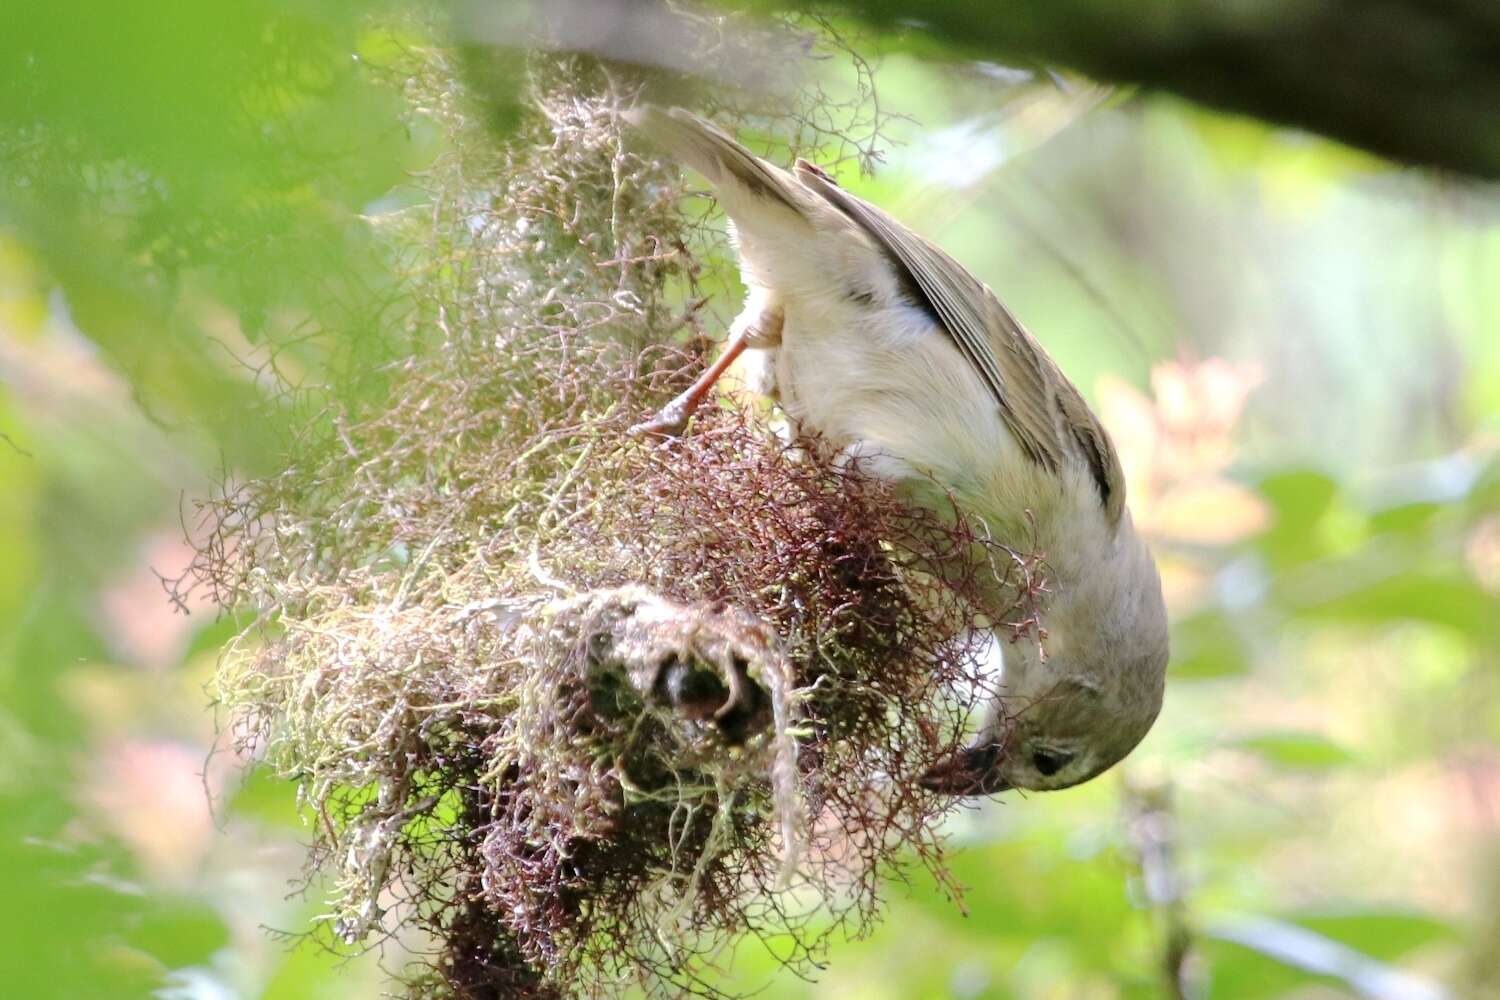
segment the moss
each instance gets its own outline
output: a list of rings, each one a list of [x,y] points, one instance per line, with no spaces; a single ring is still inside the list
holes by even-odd
[[[859,933],[878,912],[880,878],[915,862],[943,873],[936,818],[946,805],[914,779],[958,742],[982,685],[966,567],[977,541],[962,520],[912,509],[890,486],[837,463],[814,439],[788,444],[738,406],[709,405],[685,439],[633,439],[625,429],[681,389],[702,361],[676,338],[700,324],[698,233],[677,211],[681,180],[622,141],[619,114],[633,96],[616,74],[574,59],[536,62],[527,130],[501,150],[479,128],[437,51],[408,82],[415,106],[449,135],[454,152],[422,179],[431,200],[395,226],[392,241],[427,254],[413,265],[410,357],[380,374],[386,398],[311,425],[279,474],[233,487],[204,510],[212,529],[196,574],[247,627],[225,654],[217,682],[235,744],[297,783],[313,836],[311,863],[330,878],[324,935],[357,946],[415,927],[431,937],[433,961],[409,976],[412,996],[612,996],[634,983],[657,995],[709,991],[702,973],[724,945],[746,934],[789,934],[785,963],[809,971],[825,933]]]

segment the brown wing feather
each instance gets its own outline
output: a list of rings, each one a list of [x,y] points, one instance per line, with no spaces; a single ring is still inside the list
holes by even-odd
[[[735,139],[708,122],[680,108],[665,109],[652,105],[642,105],[625,112],[624,117],[672,154],[678,160],[701,173],[720,189],[732,182],[754,196],[778,202],[800,215],[804,212],[805,189],[787,172],[758,157]]]
[[[1065,383],[1065,390],[1059,393],[1058,402],[1064,417],[1064,422],[1079,451],[1087,461],[1104,505],[1107,519],[1110,524],[1117,524],[1125,507],[1125,487],[1123,471],[1110,437],[1076,389],[1069,383]]]
[[[1089,466],[1110,523],[1117,522],[1124,505],[1123,480],[1118,460],[1108,436],[1078,392],[1039,345],[990,290],[944,252],[874,206],[842,190],[819,169],[799,161],[797,179],[864,229],[885,251],[909,287],[918,289],[926,306],[993,394],[1007,428],[1030,460],[1057,474],[1066,455],[1078,456]]]

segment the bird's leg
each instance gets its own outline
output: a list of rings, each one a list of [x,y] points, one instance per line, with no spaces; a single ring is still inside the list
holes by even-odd
[[[764,349],[779,346],[784,322],[783,308],[765,295],[754,295],[730,327],[728,342],[719,358],[686,390],[666,405],[651,419],[629,428],[632,434],[660,433],[673,436],[683,433],[690,418],[723,374],[747,348]]]

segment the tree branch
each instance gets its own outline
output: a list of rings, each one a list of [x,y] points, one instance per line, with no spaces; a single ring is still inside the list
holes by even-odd
[[[1128,4],[1112,0],[1006,0],[992,4],[964,0],[848,0],[848,11],[881,27],[914,25],[962,54],[1003,60],[1065,64],[1095,77],[1174,93],[1220,109],[1313,130],[1404,163],[1439,167],[1481,177],[1500,178],[1500,6],[1480,0],[1164,0]]]

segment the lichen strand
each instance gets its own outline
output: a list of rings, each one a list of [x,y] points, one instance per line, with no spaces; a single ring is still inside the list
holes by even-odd
[[[961,519],[912,511],[890,486],[842,466],[814,440],[789,446],[743,406],[709,404],[685,439],[632,439],[625,429],[683,387],[702,359],[678,341],[699,323],[697,237],[677,207],[682,181],[621,142],[619,113],[632,97],[603,70],[570,60],[533,68],[533,123],[502,150],[474,124],[439,54],[408,83],[418,112],[449,134],[455,151],[423,178],[431,201],[400,220],[393,243],[425,250],[412,282],[417,347],[383,378],[390,392],[379,404],[334,411],[305,434],[281,473],[234,486],[202,512],[210,529],[196,572],[225,608],[253,619],[225,655],[217,683],[234,743],[298,785],[331,908],[322,926],[331,941],[365,945],[419,929],[432,951],[408,976],[413,997],[613,996],[635,985],[654,995],[714,994],[704,971],[728,941],[775,935],[779,959],[807,971],[827,933],[859,933],[878,911],[878,880],[921,862],[943,877],[936,818],[944,806],[914,779],[960,740],[980,680],[968,566],[975,539]],[[732,731],[657,684],[666,649],[698,667],[744,669],[771,708]],[[649,606],[659,625],[633,632],[622,623]]]

